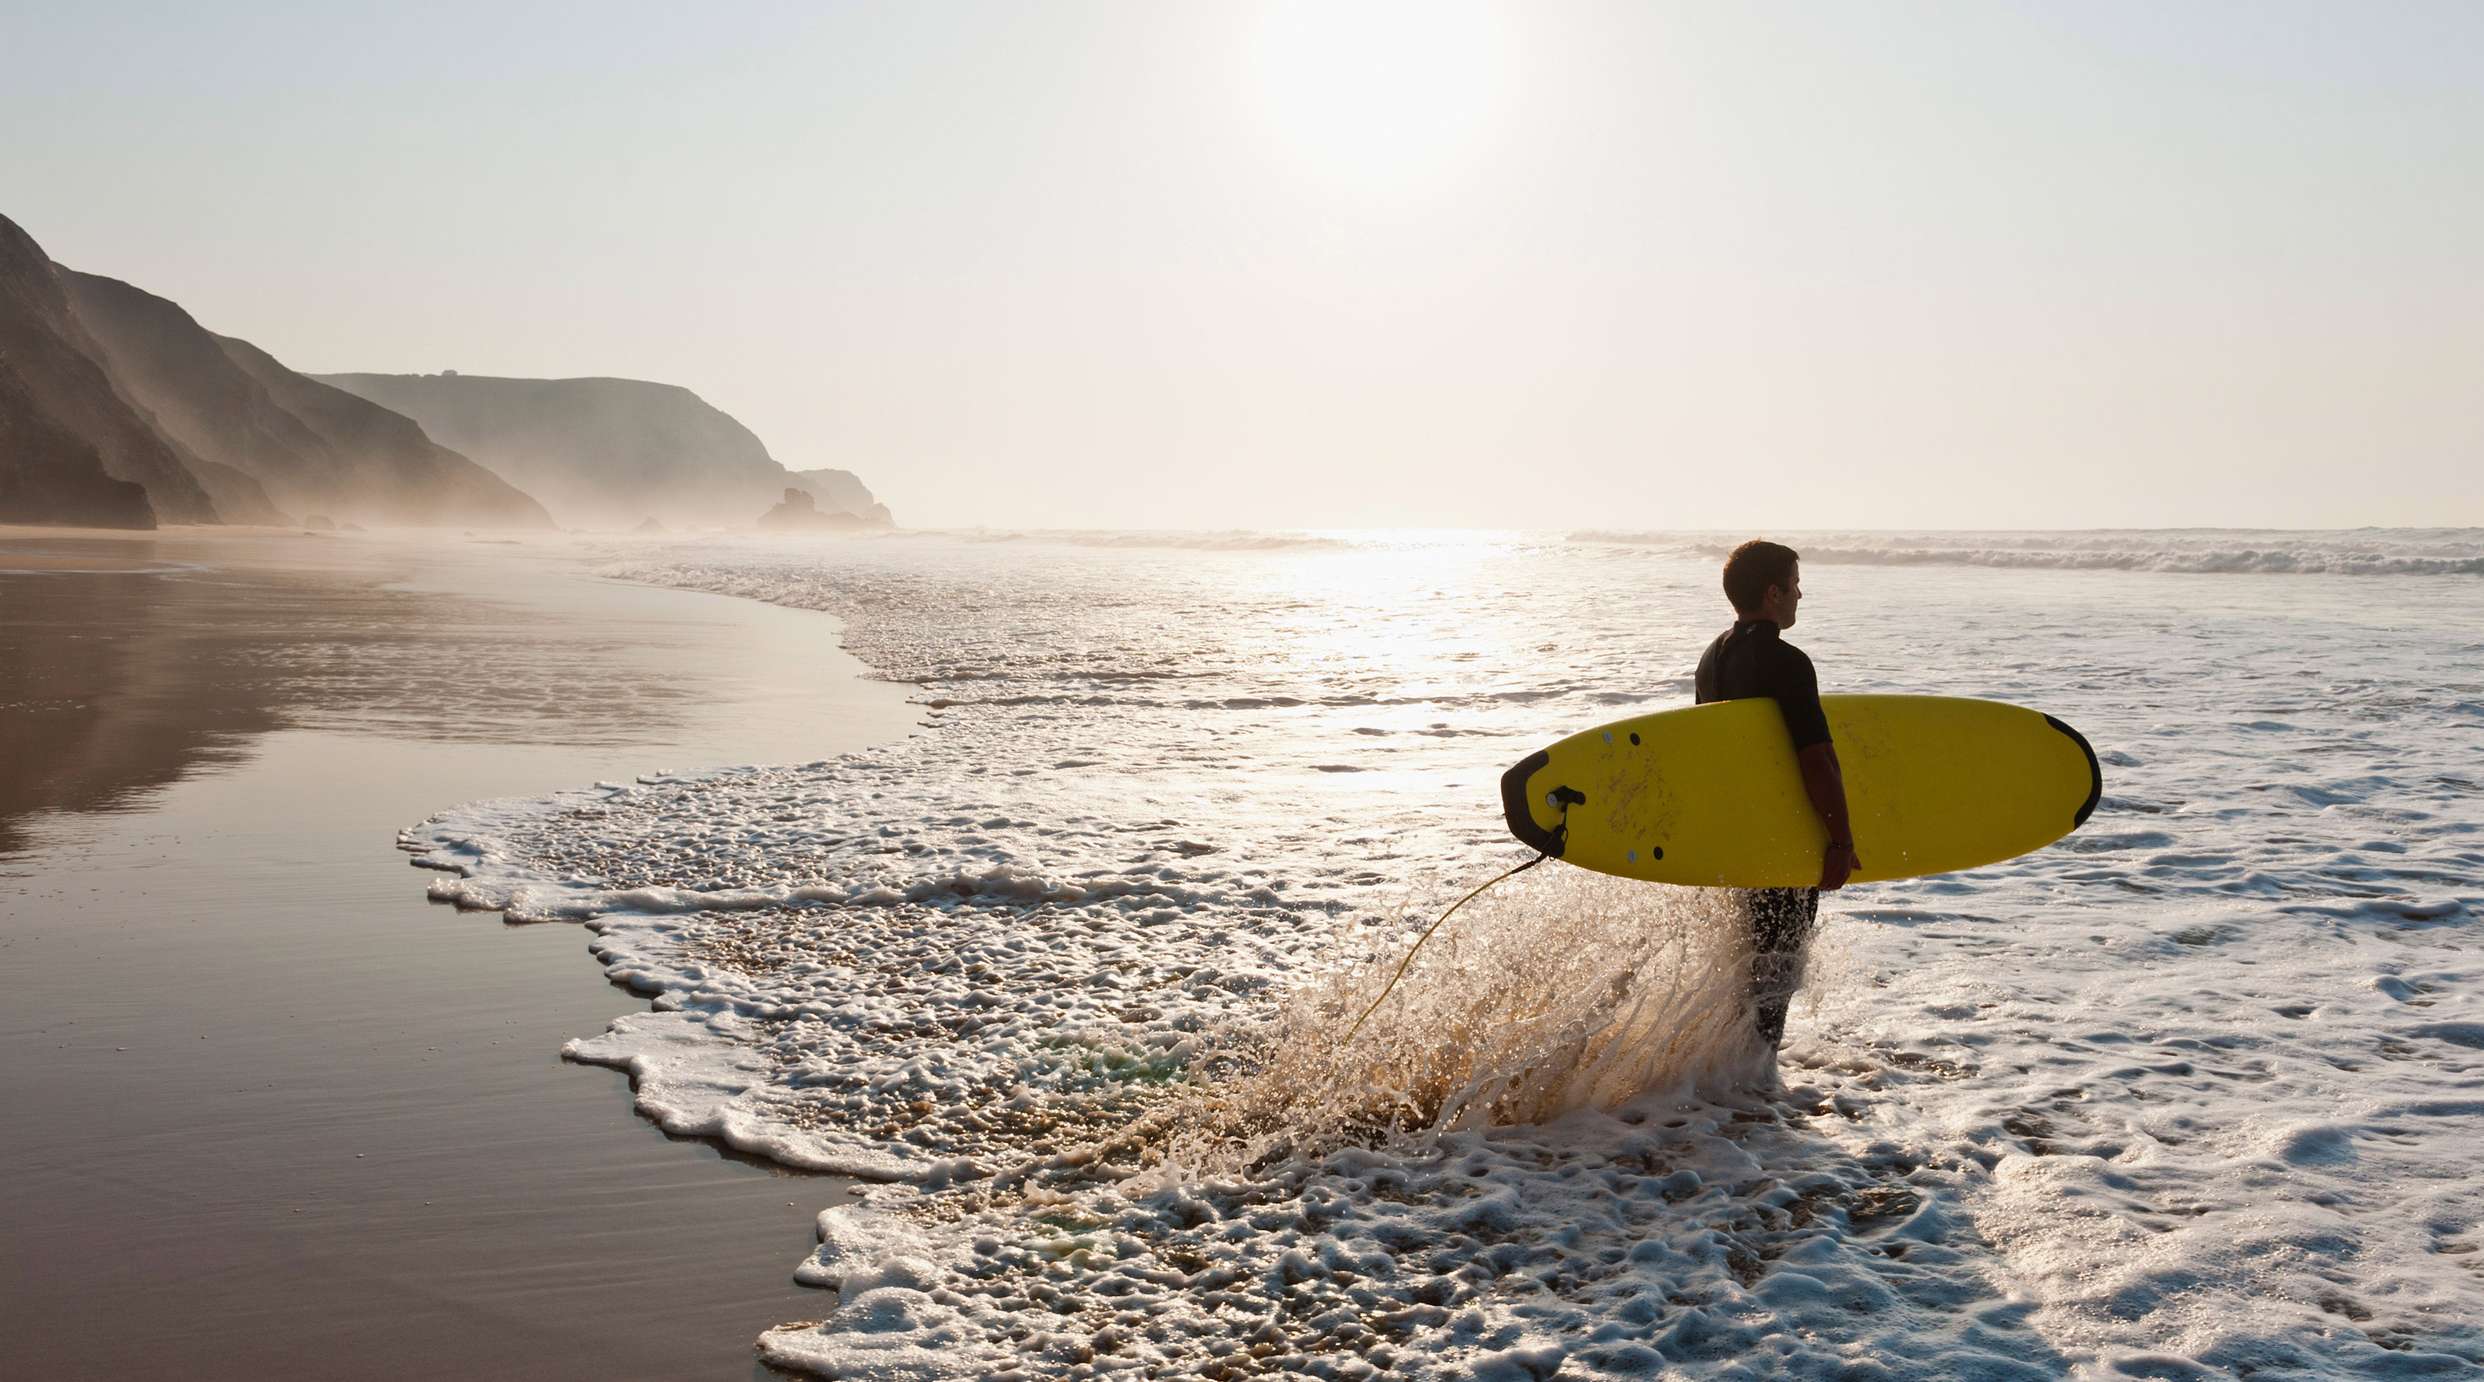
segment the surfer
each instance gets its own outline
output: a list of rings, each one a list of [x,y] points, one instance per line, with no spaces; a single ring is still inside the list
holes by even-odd
[[[1745,889],[1742,894],[1753,946],[1751,980],[1754,1021],[1758,1035],[1774,1050],[1781,1044],[1787,1010],[1801,979],[1804,948],[1816,924],[1819,892],[1839,889],[1860,863],[1853,846],[1841,771],[1809,657],[1780,636],[1795,624],[1801,595],[1798,553],[1782,544],[1754,539],[1735,548],[1724,564],[1721,582],[1737,616],[1734,625],[1709,644],[1695,671],[1695,696],[1697,703],[1764,697],[1775,699],[1782,711],[1809,800],[1826,828],[1828,841],[1817,888]]]

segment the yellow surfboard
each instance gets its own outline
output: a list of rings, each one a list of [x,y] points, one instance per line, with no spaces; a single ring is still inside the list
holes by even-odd
[[[1503,799],[1511,830],[1522,842],[1578,866],[1625,877],[1694,886],[1807,887],[1818,882],[1827,834],[1809,803],[1782,715],[1773,699],[1748,699],[1662,712],[1588,730],[1529,756],[1503,776]],[[2071,833],[2094,810],[2102,791],[2101,769],[2086,739],[2060,719],[1987,700],[1906,695],[1828,695],[1822,701],[1843,772],[1862,883],[1978,867],[2031,851]]]

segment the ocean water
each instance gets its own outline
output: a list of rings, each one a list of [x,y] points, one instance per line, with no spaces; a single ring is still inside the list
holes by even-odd
[[[2102,805],[2072,838],[2003,866],[1831,895],[1778,1072],[1745,1039],[1738,930],[1716,894],[1605,879],[1553,862],[1487,892],[1450,921],[1354,1040],[1346,1033],[1438,909],[1526,855],[1499,822],[1498,772],[1557,736],[1688,698],[1696,654],[1727,618],[1714,578],[1720,538],[1674,534],[928,534],[814,543],[715,541],[614,554],[618,575],[836,613],[847,645],[883,676],[918,687],[927,727],[863,755],[643,779],[447,811],[403,836],[443,901],[589,924],[601,962],[652,1001],[568,1054],[631,1071],[640,1107],[670,1129],[885,1182],[862,1202],[823,1211],[819,1252],[790,1269],[824,1291],[819,1313],[758,1340],[769,1362],[839,1376],[1946,1377],[2484,1375],[2484,639],[2484,532],[2180,532],[1807,536],[1802,644],[1830,690],[1994,696],[2057,714],[2086,732],[2106,766]]]

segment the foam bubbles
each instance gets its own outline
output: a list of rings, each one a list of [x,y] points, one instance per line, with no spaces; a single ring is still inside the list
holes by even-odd
[[[1686,698],[1682,674],[1715,623],[1712,559],[1500,537],[1228,550],[919,537],[796,549],[744,543],[677,548],[631,568],[636,577],[835,611],[871,665],[924,688],[926,732],[840,761],[673,776],[449,812],[406,835],[446,901],[591,924],[606,968],[652,1002],[570,1053],[630,1070],[650,1116],[784,1161],[888,1178],[860,1203],[832,1208],[799,1278],[824,1290],[821,1321],[770,1331],[760,1350],[779,1366],[872,1377],[1317,1374],[1634,1377],[1667,1370],[2035,1376],[2117,1368],[2409,1373],[2484,1367],[2484,1190],[2474,1180],[2484,817],[2476,788],[2484,586],[2446,580],[2405,620],[2350,582],[2182,582],[2179,609],[2153,572],[1888,565],[1815,571],[1802,637],[1833,689],[1993,695],[2076,722],[2111,766],[2098,816],[2064,846],[1967,874],[1860,889],[1831,903],[1778,1082],[1742,1039],[1739,923],[1716,897],[1540,868],[1452,918],[1354,1042],[1342,1036],[1437,909],[1516,859],[1492,790],[1501,767],[1578,725]]]

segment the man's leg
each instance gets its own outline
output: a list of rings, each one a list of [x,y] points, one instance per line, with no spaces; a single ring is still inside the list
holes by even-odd
[[[1781,1045],[1788,1008],[1801,982],[1805,947],[1816,921],[1819,893],[1816,889],[1753,889],[1746,893],[1752,944],[1751,987],[1754,1024],[1759,1035],[1773,1049]]]

